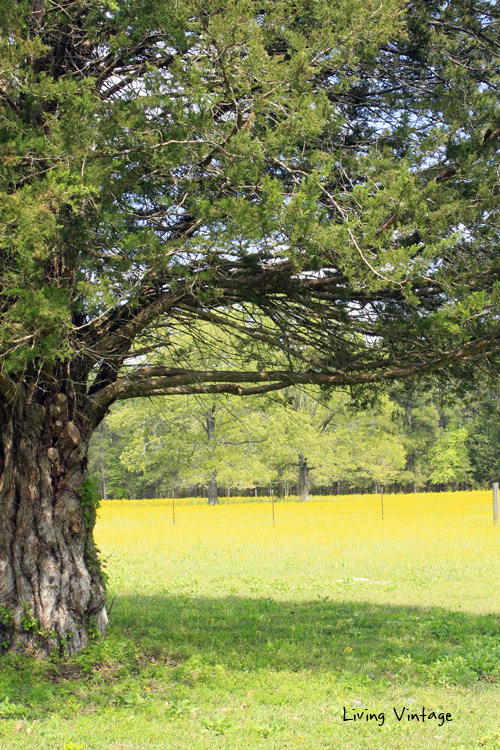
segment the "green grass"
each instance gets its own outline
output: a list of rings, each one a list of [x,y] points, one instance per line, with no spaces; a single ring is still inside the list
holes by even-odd
[[[443,537],[441,549],[425,550],[418,538],[392,538],[388,531],[378,544],[346,539],[337,555],[302,536],[301,543],[271,538],[266,547],[255,534],[231,543],[221,530],[219,543],[190,538],[191,552],[168,542],[168,553],[161,546],[124,548],[116,543],[107,550],[113,602],[109,635],[68,661],[33,662],[20,655],[4,658],[0,665],[0,748],[35,750],[119,750],[256,748],[321,750],[369,748],[447,748],[461,750],[500,748],[500,620],[498,602],[499,571],[495,546],[472,555],[461,549],[452,551]],[[451,713],[453,720],[439,727],[437,722],[397,722],[393,710],[403,708]],[[354,709],[386,714],[385,722],[342,722],[343,707],[351,717]],[[369,583],[360,576],[389,583]]]

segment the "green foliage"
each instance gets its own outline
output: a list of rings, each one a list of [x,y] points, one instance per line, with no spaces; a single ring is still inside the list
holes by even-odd
[[[4,719],[17,718],[21,717],[27,713],[27,709],[19,704],[11,703],[7,695],[0,703],[0,716]]]
[[[0,624],[6,627],[10,627],[13,623],[13,612],[3,605],[0,605]]]
[[[395,393],[391,400],[379,392],[376,404],[363,408],[342,391],[326,395],[315,389],[287,389],[278,397],[263,397],[243,401],[237,397],[176,397],[147,401],[132,401],[116,406],[106,421],[103,435],[97,434],[91,444],[89,468],[97,486],[105,462],[108,497],[166,496],[176,487],[193,492],[197,483],[205,486],[215,470],[219,487],[239,488],[293,486],[298,482],[298,453],[308,457],[313,487],[330,487],[340,481],[353,487],[372,488],[376,484],[423,488],[429,483],[450,484],[469,481],[483,488],[495,475],[496,455],[500,448],[500,433],[497,428],[495,392],[486,389],[479,395],[472,393],[443,404],[442,390],[436,387],[425,392]],[[213,411],[214,433],[209,441],[206,430],[207,414]]]
[[[423,487],[428,482],[432,469],[429,462],[429,451],[439,437],[442,430],[443,419],[450,419],[450,410],[446,408],[446,418],[439,403],[439,392],[435,387],[422,394],[416,389],[411,393],[405,393],[394,398],[398,407],[395,422],[399,427],[399,431],[407,456],[405,469],[400,475],[400,482],[412,485],[416,488]]]
[[[23,613],[20,618],[21,627],[25,632],[34,634],[43,638],[54,638],[58,635],[53,631],[47,632],[42,626],[39,620],[35,615],[35,613],[29,603],[23,603]]]
[[[217,716],[213,718],[206,718],[202,720],[202,731],[213,733],[215,735],[225,735],[235,730],[234,724],[225,716]]]
[[[41,628],[39,620],[35,615],[33,610],[28,603],[25,603],[23,615],[21,616],[20,621],[22,629],[27,632],[31,632],[38,635],[45,635],[45,631]]]
[[[239,369],[258,340],[267,342],[266,369],[277,364],[273,354],[285,352],[287,369],[334,374],[345,384],[367,383],[393,377],[442,367],[473,377],[469,363],[460,368],[450,351],[469,341],[495,335],[499,301],[496,263],[498,78],[497,63],[498,10],[491,2],[401,5],[397,0],[385,0],[375,9],[363,0],[306,3],[266,2],[261,7],[245,1],[201,4],[193,0],[154,4],[133,0],[125,5],[89,1],[67,7],[47,0],[36,23],[29,2],[1,10],[0,56],[4,82],[0,111],[0,197],[3,229],[0,233],[0,341],[5,393],[26,376],[61,379],[66,362],[78,382],[109,383],[99,367],[129,370],[146,360],[127,360],[132,342],[148,357],[159,345],[168,346],[173,329],[192,333],[208,319],[221,331],[237,330],[241,345],[237,360],[228,356],[227,372]],[[130,389],[127,396],[152,394],[147,378]],[[496,350],[485,340],[476,353],[489,352],[489,366],[496,367]]]
[[[78,488],[81,494],[81,502],[83,507],[95,512],[99,508],[100,502],[99,494],[96,490],[95,483],[88,477],[86,477],[82,486]]]
[[[172,718],[178,718],[193,711],[197,710],[190,699],[184,698],[186,699],[176,700],[170,701],[165,707],[167,717]]]
[[[138,493],[156,485],[156,493],[170,492],[175,485],[186,488],[197,483],[206,484],[215,471],[220,486],[234,489],[296,481],[298,454],[307,455],[315,484],[328,485],[340,479],[360,484],[393,481],[404,466],[404,451],[391,418],[394,408],[385,400],[378,409],[365,414],[348,410],[349,398],[338,393],[322,404],[318,394],[289,390],[283,400],[270,401],[263,399],[250,402],[233,397],[216,400],[206,397],[181,399],[177,397],[145,402],[135,401],[116,407],[106,421],[107,443],[98,435],[92,445],[90,463],[93,477],[98,481],[103,454],[111,475],[107,480],[109,494],[118,489],[114,497],[122,497],[128,483]],[[212,415],[214,426],[213,436],[208,438],[206,428],[207,413]],[[284,408],[288,397],[292,397],[292,408]],[[121,463],[121,484],[116,480]]]
[[[433,482],[458,482],[462,481],[468,477],[468,471],[470,467],[466,443],[468,435],[467,428],[452,430],[447,430],[442,434],[437,442],[429,451],[429,457],[434,469],[429,479]]]
[[[95,523],[96,516],[96,512],[100,504],[100,497],[98,492],[96,491],[95,484],[89,476],[87,476],[82,486],[78,488],[81,498],[82,513],[88,533],[91,534]]]
[[[488,390],[481,389],[471,406],[472,418],[469,430],[467,445],[473,474],[477,483],[498,481],[500,477],[500,422],[498,418],[498,394],[496,389]]]

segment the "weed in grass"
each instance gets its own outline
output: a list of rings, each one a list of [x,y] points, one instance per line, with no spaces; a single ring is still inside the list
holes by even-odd
[[[237,728],[227,717],[222,715],[223,716],[216,716],[212,718],[204,718],[201,722],[202,731],[209,732],[218,735],[224,735],[233,731]]]
[[[12,718],[18,718],[24,716],[27,710],[24,707],[14,703],[11,703],[8,697],[5,697],[0,703],[0,717],[5,719]]]

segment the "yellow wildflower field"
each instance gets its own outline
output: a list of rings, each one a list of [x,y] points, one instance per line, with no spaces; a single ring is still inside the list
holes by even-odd
[[[275,502],[275,526],[272,525],[271,503],[232,497],[226,504],[210,507],[196,498],[176,501],[174,526],[171,499],[103,501],[95,533],[97,543],[108,562],[112,589],[118,592],[169,592],[183,594],[263,596],[285,598],[343,597],[384,602],[455,607],[459,598],[461,609],[477,612],[498,611],[500,528],[493,525],[491,491],[384,495],[384,515],[382,519],[380,495],[370,495],[321,498],[307,503]]]

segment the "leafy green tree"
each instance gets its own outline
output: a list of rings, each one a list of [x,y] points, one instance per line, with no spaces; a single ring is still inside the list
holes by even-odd
[[[373,486],[373,484],[386,484],[393,481],[398,477],[406,462],[406,452],[393,417],[395,406],[384,396],[377,405],[365,410],[353,410],[346,398],[342,400],[337,396],[336,402],[328,404],[330,408],[334,407],[333,411],[329,411],[323,421],[324,450],[327,457],[322,466],[317,479],[331,485],[336,481],[343,480],[355,486]]]
[[[267,478],[284,487],[287,493],[291,484],[298,486],[299,500],[304,501],[309,500],[309,472],[313,466],[321,462],[324,452],[318,422],[318,415],[322,412],[318,401],[307,392],[294,388],[285,392],[284,399],[269,400],[265,405],[266,442],[260,445],[262,460],[269,468],[271,474]]]
[[[184,399],[178,399],[172,403],[149,399],[142,401],[133,400],[121,403],[118,408],[114,408],[106,423],[112,436],[118,437],[119,450],[115,457],[115,462],[121,469],[121,485],[126,487],[128,497],[146,496],[152,492],[156,494],[177,493],[180,479],[190,463],[193,450],[192,441],[189,440],[191,434],[192,418]],[[130,476],[135,478],[134,493],[130,492]]]
[[[345,481],[356,486],[393,481],[404,467],[406,455],[405,450],[396,432],[396,426],[391,418],[395,407],[385,398],[378,408],[364,411],[349,409],[350,400],[346,393],[335,393],[325,402],[318,393],[299,392],[295,389],[292,400],[293,408],[283,409],[275,405],[268,415],[268,428],[269,444],[265,444],[266,460],[274,469],[274,481],[298,484],[299,496],[302,501],[309,499],[309,486],[311,479],[318,485],[331,485],[339,481]]]
[[[429,478],[432,483],[458,483],[466,480],[469,476],[470,465],[467,447],[467,442],[468,432],[467,428],[463,427],[458,429],[445,430],[440,437],[435,445],[432,446],[429,452],[429,456],[433,469]]]
[[[216,400],[211,396],[199,397],[191,396],[126,402],[115,408],[107,423],[111,430],[122,434],[121,450],[117,459],[124,469],[147,479],[141,486],[156,485],[169,492],[201,483],[209,490],[209,504],[217,504],[217,483],[230,488],[252,487],[256,479],[260,483],[269,478],[269,470],[262,462],[260,444],[266,442],[265,427],[262,411],[234,396]],[[98,475],[98,440],[93,450]]]
[[[223,2],[184,0],[112,2],[108,0],[0,0],[0,357],[0,539],[0,604],[13,611],[13,626],[2,627],[1,642],[36,647],[41,656],[64,642],[71,653],[87,644],[89,622],[101,632],[106,626],[105,593],[92,536],[96,505],[85,477],[89,439],[115,401],[144,396],[214,393],[250,395],[307,383],[328,387],[382,383],[426,372],[467,375],[478,357],[494,369],[499,345],[497,149],[499,141],[498,6],[486,0],[452,1],[441,6],[426,0],[406,6],[399,0],[384,0],[375,8],[364,0],[278,0]],[[161,362],[155,354],[160,346],[168,349],[173,330],[199,334],[203,320],[231,334],[231,351],[216,340],[228,358],[224,369],[186,367],[182,347],[174,344]],[[46,638],[21,627],[25,604],[32,608]]]

